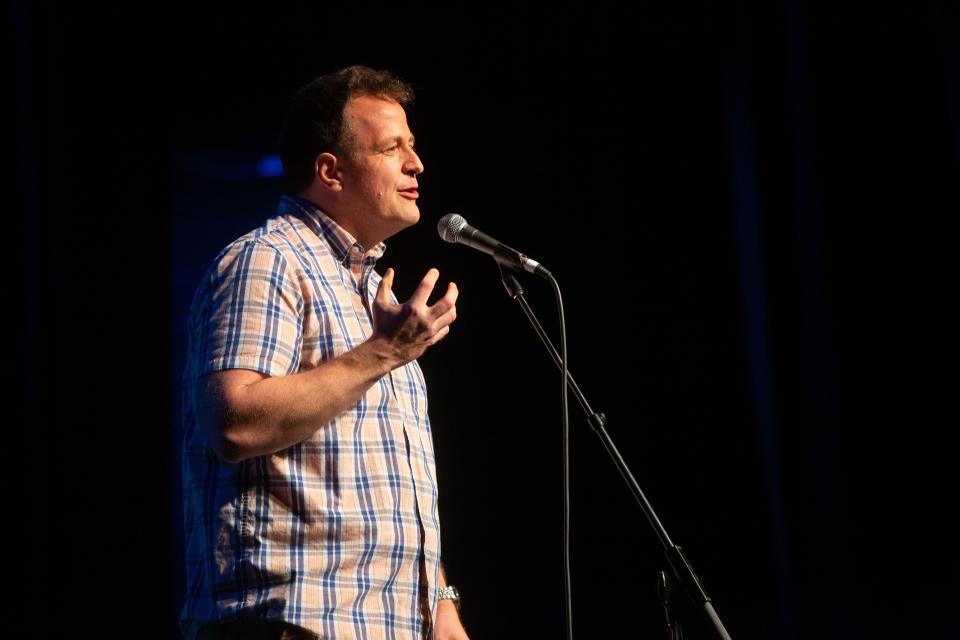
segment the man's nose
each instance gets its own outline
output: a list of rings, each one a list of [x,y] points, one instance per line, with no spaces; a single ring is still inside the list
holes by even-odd
[[[418,175],[424,171],[424,165],[415,151],[411,149],[410,152],[410,156],[404,168],[406,173],[413,175]]]

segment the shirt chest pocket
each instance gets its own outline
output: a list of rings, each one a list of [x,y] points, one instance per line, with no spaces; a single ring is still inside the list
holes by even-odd
[[[315,296],[308,306],[304,322],[301,369],[315,367],[340,355],[354,348],[369,338],[372,332],[372,322],[359,294],[348,290],[338,292],[334,301]]]

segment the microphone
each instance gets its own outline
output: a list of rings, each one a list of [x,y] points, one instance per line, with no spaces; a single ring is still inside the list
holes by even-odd
[[[536,261],[498,241],[469,225],[464,217],[458,214],[451,213],[444,216],[438,221],[437,228],[440,237],[447,242],[464,244],[491,256],[500,264],[509,268],[523,270],[548,278],[552,278],[552,274]]]

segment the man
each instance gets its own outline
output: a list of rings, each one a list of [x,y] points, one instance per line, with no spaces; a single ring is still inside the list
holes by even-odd
[[[440,274],[431,268],[408,301],[400,305],[391,291],[395,273],[389,268],[381,279],[373,267],[385,249],[384,240],[419,220],[417,176],[424,171],[402,108],[413,99],[410,87],[387,73],[354,66],[309,82],[291,101],[281,147],[286,180],[293,195],[282,196],[277,216],[225,247],[201,282],[191,309],[189,350],[184,380],[184,493],[188,592],[180,623],[186,638],[467,638],[458,616],[459,596],[446,584],[441,565],[436,481],[424,378],[415,359],[448,334],[456,313],[457,287],[452,283],[432,306],[427,302]]]

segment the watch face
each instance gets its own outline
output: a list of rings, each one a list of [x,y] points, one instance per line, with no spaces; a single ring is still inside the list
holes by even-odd
[[[459,611],[460,605],[460,597],[458,591],[454,586],[450,586],[440,588],[439,599],[448,599],[452,601]]]

